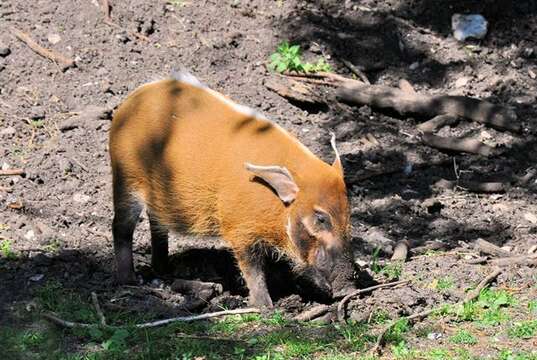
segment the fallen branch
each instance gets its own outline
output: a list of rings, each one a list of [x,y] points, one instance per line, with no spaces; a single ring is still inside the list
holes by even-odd
[[[433,118],[418,125],[417,129],[425,133],[429,132],[430,133],[434,132],[444,126],[456,124],[459,120],[458,118],[452,115],[438,115]]]
[[[299,314],[294,317],[294,320],[299,321],[309,321],[313,319],[317,318],[325,314],[329,311],[330,311],[332,307],[328,305],[320,304],[322,305],[315,306]]]
[[[444,179],[441,179],[434,184],[435,187],[443,189],[453,189],[458,186],[469,191],[477,193],[499,193],[507,191],[509,187],[509,183],[497,182],[479,182],[460,180],[462,181],[452,181]]]
[[[377,289],[389,287],[393,287],[399,285],[404,284],[409,282],[409,280],[401,280],[398,281],[382,284],[377,285],[362,289],[357,290],[345,296],[339,303],[337,307],[337,318],[340,322],[345,320],[345,307],[348,301],[352,298],[359,295],[373,291]]]
[[[349,103],[361,105],[369,105],[376,108],[394,110],[402,115],[412,115],[417,114],[422,116],[431,117],[439,115],[450,115],[465,118],[503,130],[520,131],[520,124],[516,122],[516,114],[512,111],[499,105],[473,98],[462,96],[436,95],[430,95],[406,92],[400,89],[381,85],[369,85],[356,82],[344,82],[337,93],[339,99]]]
[[[443,150],[462,152],[477,154],[487,157],[496,153],[495,148],[489,146],[477,140],[469,138],[445,137],[438,136],[431,133],[423,133],[422,140],[426,145]]]
[[[529,266],[537,266],[537,254],[530,254],[532,255],[527,255],[508,257],[500,258],[491,260],[490,263],[495,265],[499,267],[504,267],[516,265]]]
[[[287,78],[281,78],[287,83],[285,84],[281,82],[270,79],[265,82],[265,87],[283,97],[292,100],[305,103],[316,104],[323,104],[326,102],[315,94],[309,86],[300,82]]]
[[[410,245],[408,240],[401,240],[396,243],[391,259],[393,261],[406,261]]]
[[[376,354],[380,353],[385,337],[389,330],[401,319],[405,319],[409,322],[416,319],[421,319],[426,317],[433,313],[439,311],[444,307],[438,307],[427,310],[422,311],[400,319],[393,321],[385,327],[377,337],[377,341],[371,351]],[[477,285],[476,289],[468,293],[464,300],[454,304],[455,306],[459,305],[463,305],[472,301],[476,299],[484,288],[495,279],[496,279],[503,270],[496,268]]]
[[[51,50],[45,48],[41,46],[36,42],[27,34],[11,26],[11,31],[15,37],[27,45],[31,49],[36,53],[60,65],[63,72],[67,69],[76,66],[75,61],[60,54]]]
[[[479,253],[487,255],[491,255],[499,257],[507,257],[512,256],[510,252],[503,249],[498,246],[487,241],[481,238],[479,238],[475,241],[474,245],[474,249],[478,251]]]
[[[25,175],[25,171],[22,169],[3,169],[5,170],[0,169],[0,176],[23,176]]]
[[[255,308],[246,308],[242,309],[228,310],[204,314],[172,318],[159,320],[157,321],[133,325],[136,328],[149,328],[163,326],[175,322],[188,322],[207,319],[221,316],[254,313],[260,313],[260,310]],[[44,313],[43,317],[58,325],[69,328],[86,328],[93,327],[96,325],[91,324],[67,321],[60,318],[51,313]],[[120,328],[121,326],[106,325],[107,328]]]
[[[103,312],[102,312],[97,296],[95,292],[92,292],[91,295],[92,301],[95,309],[100,321],[101,326],[105,327],[107,326],[106,321],[106,319]]]

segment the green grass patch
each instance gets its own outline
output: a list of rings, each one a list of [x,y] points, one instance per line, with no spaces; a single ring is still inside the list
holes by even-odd
[[[0,253],[4,258],[9,260],[13,260],[17,258],[17,255],[12,246],[12,241],[8,239],[3,239],[1,240],[0,241]]]
[[[516,323],[508,329],[508,335],[513,338],[530,339],[537,335],[537,320],[526,320],[528,321],[523,321]]]
[[[334,327],[337,331],[343,338],[351,349],[355,351],[361,351],[365,350],[368,346],[376,340],[375,336],[373,336],[371,332],[370,327],[365,324],[361,322],[352,321],[347,323],[341,324],[335,324]]]
[[[450,289],[454,287],[454,282],[452,278],[450,277],[444,277],[439,279],[438,279],[435,285],[435,288],[440,291],[445,291]]]
[[[457,332],[457,333],[450,337],[450,342],[454,343],[455,344],[460,344],[473,345],[478,343],[478,339],[467,330],[462,329]]]

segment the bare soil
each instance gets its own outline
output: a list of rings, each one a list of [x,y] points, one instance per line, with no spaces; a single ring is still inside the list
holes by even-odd
[[[133,90],[146,82],[169,76],[173,70],[186,68],[215,90],[260,111],[298,137],[308,147],[326,161],[332,161],[328,132],[335,131],[344,163],[352,209],[354,255],[358,263],[368,264],[376,247],[381,249],[380,259],[389,258],[397,240],[408,239],[416,250],[404,266],[402,278],[422,279],[408,286],[379,290],[349,304],[350,319],[362,320],[381,307],[396,317],[464,298],[464,290],[477,284],[491,269],[490,265],[467,265],[475,239],[483,238],[516,254],[524,254],[537,243],[537,184],[531,176],[526,183],[512,181],[535,168],[537,117],[537,4],[533,0],[480,2],[427,0],[345,1],[259,1],[111,1],[111,17],[119,28],[105,24],[98,1],[5,0],[0,5],[0,167],[25,169],[25,176],[0,177],[0,240],[8,240],[15,259],[0,254],[0,326],[25,326],[16,309],[33,303],[37,289],[52,281],[84,296],[96,290],[104,303],[125,293],[115,285],[111,233],[111,175],[107,150],[108,130],[113,109]],[[521,133],[502,132],[480,124],[463,121],[455,127],[442,129],[439,135],[470,136],[502,150],[501,154],[487,158],[476,155],[440,152],[421,143],[416,124],[429,119],[403,118],[365,106],[359,108],[332,102],[325,109],[289,102],[264,87],[264,82],[276,76],[266,68],[267,59],[283,39],[301,45],[306,60],[324,56],[337,73],[352,77],[343,59],[362,69],[371,82],[395,87],[401,78],[407,79],[418,92],[468,95],[513,108],[522,126]],[[145,285],[132,290],[122,306],[141,311],[150,310],[160,318],[181,313],[185,297],[168,289],[174,276],[224,284],[224,295],[196,308],[195,312],[245,306],[245,289],[232,257],[219,239],[207,240],[174,236],[170,244],[177,270],[168,278],[156,279],[149,269],[150,255],[149,231],[144,217],[135,235],[135,262]],[[289,285],[286,267],[276,264],[270,289],[284,313],[295,314],[314,303],[295,283]],[[451,15],[455,12],[484,14],[490,25],[485,40],[459,44],[451,35]],[[496,285],[521,296],[535,296],[535,268],[512,266],[499,276]],[[12,35],[11,26],[27,33],[40,44],[75,60],[77,66],[64,71],[56,64],[40,56]],[[496,194],[477,194],[461,188],[445,189],[434,186],[439,179],[510,182],[509,190]],[[457,286],[447,294],[434,291],[428,284],[448,275]],[[446,253],[430,256],[418,255],[420,247],[440,240]],[[362,287],[385,279],[365,268],[357,284]],[[417,340],[419,346],[435,346],[428,338]],[[376,171],[389,168],[393,170],[369,177]],[[155,291],[165,295],[142,296]],[[147,36],[148,42],[132,34]]]

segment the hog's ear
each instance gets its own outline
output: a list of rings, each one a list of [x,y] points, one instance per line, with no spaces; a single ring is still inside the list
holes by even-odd
[[[344,175],[343,167],[341,162],[339,153],[336,146],[336,137],[334,133],[332,131],[331,135],[331,139],[330,142],[333,150],[335,154],[335,158],[332,167],[336,169],[339,174],[340,174],[342,178]]]
[[[274,190],[282,201],[286,204],[292,203],[296,198],[299,189],[288,170],[284,167],[276,166],[261,166],[245,163],[245,168],[264,181]]]

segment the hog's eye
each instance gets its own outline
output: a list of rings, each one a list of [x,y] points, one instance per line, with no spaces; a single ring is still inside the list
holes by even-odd
[[[329,215],[323,212],[317,211],[316,210],[315,215],[316,223],[320,226],[324,228],[328,228],[331,226],[330,219]]]

